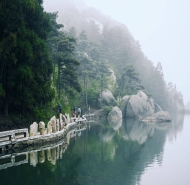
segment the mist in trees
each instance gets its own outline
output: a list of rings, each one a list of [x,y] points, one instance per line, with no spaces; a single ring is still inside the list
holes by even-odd
[[[150,96],[165,110],[172,106],[171,95],[168,91],[167,84],[165,81],[161,62],[158,62],[158,66],[154,66],[152,61],[149,60],[142,51],[139,41],[135,40],[125,25],[119,23],[104,15],[99,11],[93,8],[81,7],[77,10],[77,6],[70,6],[64,6],[64,11],[59,14],[59,22],[65,22],[65,29],[67,33],[73,36],[77,39],[77,49],[81,56],[85,56],[85,60],[79,59],[83,68],[83,72],[79,74],[81,80],[83,75],[83,85],[82,85],[86,92],[90,93],[87,89],[91,89],[90,84],[96,84],[96,95],[106,88],[106,84],[109,84],[108,72],[104,80],[105,84],[101,87],[101,75],[97,72],[99,68],[103,69],[100,64],[105,64],[108,71],[113,69],[118,81],[115,85],[115,90],[112,90],[115,96],[120,96],[136,94],[137,90],[142,90],[149,96]],[[95,81],[90,81],[88,69],[90,72],[94,71],[96,75]],[[96,83],[100,81],[100,86]],[[72,18],[69,14],[73,14]],[[104,75],[107,73],[102,71]],[[87,87],[86,83],[90,85]],[[81,65],[80,68],[82,70]]]
[[[29,112],[38,112],[40,108],[47,107],[54,109],[57,103],[63,103],[69,112],[72,106],[80,105],[87,109],[89,105],[96,108],[96,102],[102,91],[109,89],[116,97],[120,96],[136,94],[138,90],[143,90],[148,96],[152,96],[156,102],[165,110],[172,105],[171,93],[177,91],[176,86],[167,83],[164,79],[164,75],[161,62],[156,66],[147,58],[141,50],[140,43],[134,39],[126,26],[115,21],[93,8],[83,8],[83,4],[78,9],[71,4],[64,7],[62,12],[58,12],[48,13],[44,11],[41,0],[34,0],[29,2],[25,0],[18,0],[14,1],[1,1],[0,6],[0,22],[2,26],[0,28],[0,72],[0,107],[1,113],[7,114],[12,113],[22,115]],[[113,72],[116,77],[116,82],[111,79]],[[63,23],[61,24],[57,23],[58,18]]]

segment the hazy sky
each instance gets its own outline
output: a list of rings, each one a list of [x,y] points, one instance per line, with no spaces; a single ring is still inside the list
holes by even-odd
[[[88,6],[92,6],[100,10],[105,14],[118,21],[119,22],[126,24],[135,39],[140,41],[141,46],[142,50],[149,59],[156,65],[159,61],[162,63],[165,80],[169,83],[171,81],[176,84],[178,90],[181,91],[184,96],[184,102],[186,103],[190,98],[190,73],[189,75],[190,67],[190,0],[84,0]],[[44,0],[44,4],[45,10],[50,11],[53,6],[56,2],[60,2],[62,0]],[[53,8],[52,11],[56,11]]]

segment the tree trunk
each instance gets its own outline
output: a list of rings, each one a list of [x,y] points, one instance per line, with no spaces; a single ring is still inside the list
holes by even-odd
[[[87,93],[88,95],[87,86],[87,79],[85,80],[86,82],[86,91],[85,89],[86,95],[86,106],[88,110],[88,100]]]
[[[8,102],[7,98],[5,98],[5,102],[4,111],[5,116],[8,116]]]
[[[58,89],[59,99],[60,101],[60,61],[58,64]]]

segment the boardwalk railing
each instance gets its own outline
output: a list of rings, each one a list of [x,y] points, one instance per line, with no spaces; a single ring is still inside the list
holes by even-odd
[[[49,127],[45,128],[44,122],[40,122],[39,125],[35,122],[34,123],[30,126],[30,131],[34,132],[35,131],[35,134],[28,134],[28,129],[20,129],[1,132],[0,133],[0,153],[1,153],[6,150],[11,150],[15,148],[24,148],[33,145],[42,145],[49,142],[62,139],[72,127],[78,126],[82,123],[86,123],[89,119],[93,119],[94,115],[95,114],[91,114],[89,115],[85,115],[79,118],[73,118],[62,127],[59,125],[63,124],[63,120],[61,119],[56,119],[55,116],[50,119],[53,120],[48,123],[50,127],[50,131],[52,132],[47,132],[47,129],[49,129]],[[37,132],[39,127],[39,131],[41,129],[40,124],[41,123],[43,123],[43,126],[44,132]],[[53,133],[53,129],[52,123],[54,123],[54,131]],[[35,126],[35,130],[31,128],[31,126]],[[80,126],[79,129],[77,130],[80,130]]]
[[[0,132],[0,142],[4,142],[8,141],[12,142],[15,141],[17,133],[18,134],[24,134],[23,137],[27,137],[28,135],[28,129],[20,129],[16,130],[12,130],[8,131]]]

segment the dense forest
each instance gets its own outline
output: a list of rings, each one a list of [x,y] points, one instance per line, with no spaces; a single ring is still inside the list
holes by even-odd
[[[142,51],[139,42],[135,40],[125,25],[116,22],[95,9],[84,7],[82,3],[79,9],[72,2],[69,4],[63,1],[63,7],[61,12],[53,12],[49,13],[44,11],[42,0],[12,0],[8,1],[0,0],[0,96],[0,111],[2,116],[17,115],[21,118],[31,114],[37,120],[49,118],[53,114],[55,114],[58,103],[62,103],[63,113],[67,112],[71,113],[72,108],[76,106],[82,106],[83,110],[86,111],[89,105],[94,108],[97,108],[97,99],[99,95],[103,90],[108,89],[113,93],[116,98],[128,95],[136,94],[138,90],[142,90],[165,110],[173,106],[171,93],[177,92],[176,87],[172,82],[165,82],[161,61],[155,67],[152,61],[149,60]]]

